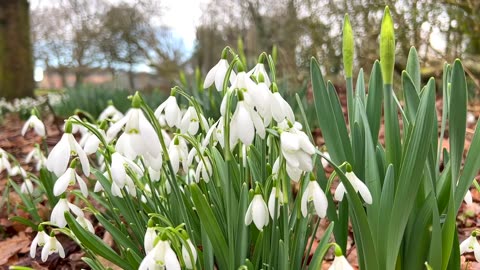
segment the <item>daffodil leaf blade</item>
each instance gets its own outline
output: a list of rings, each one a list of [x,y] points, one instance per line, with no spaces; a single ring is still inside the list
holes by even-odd
[[[431,236],[430,243],[429,248],[430,246],[428,257],[428,262],[433,269],[441,269],[442,263],[442,235],[439,212],[437,206],[432,208]]]
[[[418,108],[420,101],[415,85],[408,73],[404,71],[401,76],[402,76],[402,82],[403,92],[405,97],[406,107],[406,115],[410,124],[414,124],[415,118]]]
[[[420,91],[421,87],[421,79],[420,66],[417,52],[415,48],[416,47],[411,47],[407,58],[407,62],[406,71],[411,79],[414,86],[417,92]]]
[[[366,112],[371,132],[372,138],[378,139],[378,137],[380,126],[380,122],[382,113],[383,91],[383,81],[380,64],[378,61],[375,61],[371,73],[369,81],[368,92],[366,104]]]
[[[365,86],[364,73],[363,68],[361,68],[358,74],[356,85],[355,89],[356,97],[359,97],[362,102],[362,104],[365,104],[365,100],[366,96]]]

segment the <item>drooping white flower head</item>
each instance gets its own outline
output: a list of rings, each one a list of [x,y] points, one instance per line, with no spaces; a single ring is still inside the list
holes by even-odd
[[[207,155],[204,155],[202,159],[199,159],[199,160],[195,173],[195,180],[198,184],[201,178],[207,183],[210,181],[210,178],[213,173],[212,166],[210,161]]]
[[[251,145],[255,136],[255,133],[259,135],[261,138],[265,138],[265,133],[266,133],[264,124],[258,113],[250,107],[242,100],[240,100],[237,105],[236,109],[231,119],[230,126],[230,143],[232,147],[235,146],[238,141],[239,140],[247,146]]]
[[[80,225],[82,227],[86,230],[87,230],[93,234],[94,234],[95,231],[93,226],[90,220],[89,220],[83,216],[77,216],[76,220]]]
[[[179,107],[175,96],[171,95],[161,104],[159,106],[155,111],[155,115],[160,122],[161,115],[164,115],[165,117],[166,122],[169,127],[175,127],[179,128],[180,126],[181,121],[182,117],[182,113]]]
[[[223,86],[229,65],[227,60],[222,58],[219,61],[215,66],[210,69],[206,76],[203,86],[204,89],[208,88],[214,84],[217,91],[221,91],[223,90]],[[229,78],[230,82],[233,82],[236,78],[236,74],[232,71]]]
[[[353,187],[355,191],[355,192],[360,193],[360,195],[367,204],[372,204],[372,197],[370,192],[367,186],[355,175],[353,171],[348,172],[348,168],[346,173],[345,174],[346,178],[347,178]],[[338,201],[342,201],[345,193],[346,193],[346,190],[344,185],[342,181],[337,187],[335,191],[334,198]]]
[[[79,186],[82,193],[85,197],[88,196],[88,190],[85,182],[75,171],[75,169],[70,167],[66,170],[64,174],[58,178],[54,185],[54,187],[53,192],[55,196],[59,196],[65,192],[68,186],[73,185],[77,182]]]
[[[271,83],[267,71],[266,73],[265,65],[261,62],[260,62],[256,64],[254,68],[250,70],[247,74],[249,77],[253,76],[257,81],[258,82],[262,81],[266,84],[267,88],[270,87]]]
[[[9,176],[15,176],[19,175],[25,178],[27,177],[27,173],[19,164],[11,168],[10,173],[9,171]]]
[[[32,194],[34,190],[34,187],[32,181],[31,182],[30,178],[25,178],[24,181],[21,186],[21,193],[26,194]]]
[[[262,231],[264,227],[268,225],[269,221],[269,211],[267,206],[261,194],[255,194],[246,212],[245,219],[245,225],[249,225],[253,222],[258,229],[258,230]]]
[[[113,181],[112,185],[112,189],[114,188],[114,184],[121,189],[126,185],[129,178],[127,174],[127,167],[137,174],[138,176],[142,176],[143,172],[140,167],[128,158],[123,156],[120,153],[116,152],[112,154],[111,171],[112,179]]]
[[[154,227],[147,227],[147,228],[144,239],[144,245],[145,253],[147,253],[147,254],[153,249],[155,240],[157,236],[157,235],[156,231]]]
[[[38,246],[43,247],[47,241],[49,237],[49,236],[43,229],[39,230],[37,234],[33,240],[30,246],[30,256],[31,258],[35,258],[37,245]]]
[[[326,216],[326,214],[328,203],[327,199],[325,194],[316,180],[310,180],[302,196],[301,203],[301,210],[303,217],[306,217],[308,213],[308,203],[313,201],[315,212],[318,216],[322,218]]]
[[[22,128],[21,133],[24,137],[28,129],[33,128],[36,134],[42,137],[45,137],[46,133],[45,128],[45,126],[41,120],[34,114],[33,113],[25,123]]]
[[[167,241],[160,240],[150,252],[148,252],[146,256],[142,261],[138,269],[141,270],[154,270],[158,269],[171,270],[181,270],[180,263],[175,253],[171,247],[169,242]]]
[[[291,107],[280,94],[278,91],[276,84],[274,82],[273,86],[274,90],[272,96],[273,97],[270,103],[271,105],[271,113],[274,120],[278,123],[282,122],[286,119],[291,122],[294,123],[295,121],[295,117],[293,111]]]
[[[190,239],[187,239],[186,242],[187,242],[187,246],[185,245],[182,246],[182,256],[185,263],[186,268],[189,269],[193,269],[194,264],[195,265],[197,258],[197,251]],[[191,257],[189,251],[189,249],[192,255]]]
[[[278,218],[280,215],[280,206],[283,206],[284,203],[283,194],[281,190],[278,190],[278,196],[277,193],[277,189],[274,185],[270,194],[268,202],[268,207],[271,218],[274,219],[274,215]],[[277,208],[275,208],[275,200],[277,200]]]
[[[109,104],[100,114],[98,118],[99,121],[103,121],[104,120],[109,119],[113,122],[116,122],[120,120],[124,115],[113,105],[114,104],[109,102]]]
[[[7,152],[0,148],[0,173],[4,171],[5,170],[8,172],[6,173],[10,173],[11,167],[11,165],[9,161]]]
[[[168,153],[170,158],[170,161],[174,171],[174,173],[178,173],[180,166],[180,164],[182,164],[182,168],[184,172],[187,172],[188,168],[188,147],[184,139],[178,136],[175,136],[173,140],[171,141],[168,149]]]
[[[321,157],[321,161],[323,168],[325,168],[329,166],[329,164],[327,160],[325,158]],[[330,156],[328,152],[323,152],[323,154],[326,158],[330,159]]]
[[[58,227],[63,228],[67,225],[67,223],[65,219],[64,213],[68,211],[72,211],[77,217],[80,216],[84,216],[84,215],[81,209],[77,206],[69,202],[64,198],[60,198],[56,205],[55,206],[52,210],[50,218],[50,222],[53,224],[57,225]]]
[[[180,127],[181,133],[185,134],[196,135],[199,129],[200,125],[200,121],[202,121],[203,126],[208,129],[208,124],[206,119],[205,118],[201,113],[199,117],[197,112],[193,106],[190,106],[186,111],[182,118],[180,123]]]
[[[50,153],[47,159],[47,169],[55,173],[58,177],[64,174],[67,169],[71,156],[78,156],[82,167],[82,170],[85,176],[89,176],[90,172],[90,167],[88,159],[86,154],[79,144],[77,142],[71,132],[71,127],[67,126],[71,125],[67,120],[66,129],[66,133],[63,134],[60,140],[54,147]]]
[[[27,155],[24,162],[29,163],[33,160],[35,161],[35,170],[38,171],[43,167],[46,166],[47,159],[43,154],[39,147],[34,147]]]
[[[54,253],[58,253],[61,258],[65,258],[65,252],[61,243],[57,240],[55,236],[49,236],[49,237],[43,247],[41,255],[41,259],[44,263],[47,260],[48,256]]]
[[[480,262],[480,245],[477,240],[476,238],[477,234],[475,230],[474,232],[470,233],[472,234],[460,244],[460,255],[470,252],[474,252],[474,255],[477,262]]]
[[[313,170],[312,156],[315,152],[315,147],[310,141],[308,137],[304,132],[299,129],[294,125],[285,124],[286,120],[279,125],[280,132],[281,151],[287,162],[287,164],[290,168],[291,177],[294,176],[298,176],[298,171],[294,171],[294,168],[304,171],[308,172]]]

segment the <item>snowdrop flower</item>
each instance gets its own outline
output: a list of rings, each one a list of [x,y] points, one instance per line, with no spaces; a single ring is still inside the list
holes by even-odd
[[[351,165],[347,165],[347,171],[345,175],[348,180],[353,187],[355,191],[355,192],[360,193],[360,195],[367,204],[372,204],[372,197],[370,192],[367,186],[359,179],[358,178],[351,169]],[[346,193],[346,190],[344,185],[342,181],[337,187],[335,191],[334,198],[338,201],[342,201],[345,193]]]
[[[248,107],[252,109],[256,106],[257,102],[257,96],[258,92],[257,88],[257,84],[254,83],[244,71],[240,71],[230,87],[227,92],[224,96],[221,103],[220,110],[221,115],[224,116],[226,112],[227,99],[229,99],[230,95],[235,93],[239,96],[239,100],[244,100]],[[242,69],[244,67],[239,63],[239,69]]]
[[[73,185],[74,185],[77,181],[79,186],[82,193],[85,197],[88,196],[88,190],[85,182],[75,171],[75,166],[76,162],[72,162],[72,166],[66,170],[64,174],[58,178],[54,185],[53,192],[55,196],[59,196],[65,192],[68,186]]]
[[[98,120],[101,121],[108,119],[109,119],[113,122],[116,122],[120,120],[124,115],[115,107],[111,101],[109,101],[109,103],[107,107],[100,113]]]
[[[223,89],[223,85],[227,74],[226,74],[229,67],[228,61],[226,59],[226,52],[225,49],[223,53],[222,51],[222,57],[216,65],[210,69],[206,76],[203,86],[204,89],[208,88],[214,84],[215,82],[215,87],[218,91],[222,91]],[[236,77],[235,73],[232,71],[229,78],[230,82],[235,81]]]
[[[247,210],[245,218],[245,223],[246,225],[250,225],[253,221],[258,230],[262,231],[264,226],[268,225],[269,221],[269,211],[267,206],[261,194],[255,194],[253,199],[250,204]]]
[[[50,222],[56,225],[61,228],[64,228],[67,224],[66,219],[65,221],[64,213],[68,211],[72,211],[77,217],[80,216],[84,216],[84,215],[80,208],[77,206],[73,204],[68,202],[65,198],[60,198],[59,200],[53,209],[51,213],[50,220]]]
[[[213,172],[211,163],[208,157],[209,156],[204,155],[202,160],[201,158],[197,166],[195,175],[195,179],[197,183],[200,181],[200,176],[207,184],[210,180],[210,176],[211,176]]]
[[[44,231],[42,226],[39,226],[39,230],[37,234],[33,240],[30,246],[30,256],[31,258],[35,258],[37,245],[38,246],[43,247],[45,244],[49,236],[45,231]]]
[[[46,165],[47,160],[38,146],[36,146],[28,153],[25,159],[26,164],[27,163],[30,163],[32,160],[32,158],[35,162],[35,169],[38,171],[43,167]]]
[[[158,269],[173,270],[181,270],[180,263],[175,253],[171,247],[169,242],[167,241],[160,240],[150,252],[148,252],[146,256],[142,261],[139,267],[139,270],[154,270]]]
[[[79,142],[79,145],[82,146],[86,154],[89,155],[97,152],[98,149],[101,142],[101,140],[94,134],[89,131],[88,132],[84,134]],[[106,135],[104,130],[92,125],[92,127],[96,128],[97,130],[100,134],[103,139],[105,139]]]
[[[54,147],[50,153],[47,159],[47,169],[55,173],[58,177],[65,173],[70,159],[73,156],[78,156],[82,167],[83,172],[85,176],[89,176],[90,172],[90,167],[88,159],[86,154],[79,144],[77,142],[71,132],[72,132],[71,122],[67,121],[65,131],[60,140]]]
[[[196,135],[200,126],[200,120],[206,129],[207,127],[208,129],[208,124],[206,119],[205,118],[202,114],[198,115],[197,112],[194,107],[190,106],[187,110],[183,116],[180,123],[180,127],[181,133],[185,134]]]
[[[7,152],[0,148],[0,173],[5,170],[9,173],[10,173],[11,167],[11,165],[8,159],[8,155]]]
[[[263,80],[268,88],[269,86],[270,88],[271,82],[266,71],[265,66],[262,62],[258,62],[253,69],[248,72],[247,74],[250,78],[252,76],[258,81],[256,82],[260,82],[260,78],[263,77]]]
[[[311,156],[315,153],[315,148],[305,133],[296,127],[292,126],[282,130],[283,123],[282,125],[279,125],[280,129],[280,133],[281,151],[287,162],[287,165],[292,168],[296,168],[308,172],[313,170],[313,164]],[[292,169],[291,173],[298,176],[298,172],[295,173]]]
[[[154,223],[149,221],[149,227],[147,227],[147,228],[144,239],[144,247],[145,251],[147,254],[153,249],[155,240],[157,236],[156,230],[155,229],[151,223]]]
[[[467,191],[464,197],[464,200],[467,205],[471,205],[473,202],[472,194],[470,190],[467,190]]]
[[[230,143],[232,147],[236,144],[238,140],[247,146],[251,145],[253,141],[256,132],[261,138],[265,138],[265,127],[263,122],[257,112],[247,105],[245,103],[242,99],[241,95],[239,95],[239,99],[240,98],[235,111],[231,119],[230,128]]]
[[[28,177],[26,172],[20,165],[17,165],[12,168],[11,169],[9,173],[10,176],[15,176],[20,175],[24,178]]]
[[[181,120],[182,114],[177,102],[176,98],[173,94],[170,96],[161,104],[159,106],[155,111],[155,116],[160,120],[162,113],[163,115],[164,113],[166,122],[169,127],[180,127]]]
[[[326,216],[326,214],[328,203],[327,199],[325,194],[319,185],[317,181],[312,179],[309,182],[302,196],[301,203],[301,210],[303,217],[306,217],[308,213],[308,203],[313,201],[315,212],[318,216],[322,218]]]
[[[477,262],[480,262],[480,246],[476,238],[478,232],[474,231],[473,231],[469,237],[463,241],[460,245],[460,255],[461,255],[468,252],[474,252],[474,255]]]
[[[193,265],[194,266],[197,259],[197,252],[195,247],[189,238],[186,240],[188,248],[184,245],[182,247],[182,256],[185,263],[186,268],[189,269],[193,269]],[[192,256],[190,256],[189,249],[192,254]],[[193,262],[192,260],[193,258]]]
[[[22,194],[32,194],[34,190],[33,184],[31,180],[29,178],[25,178],[23,183],[22,184],[20,189]]]
[[[36,134],[42,137],[45,137],[46,133],[45,130],[45,126],[41,120],[34,114],[33,113],[25,123],[22,128],[21,133],[24,137],[28,129],[33,128]]]
[[[116,152],[112,154],[111,170],[111,174],[113,182],[112,185],[112,190],[114,187],[113,183],[120,189],[124,187],[127,183],[127,179],[130,178],[127,174],[126,168],[128,167],[138,175],[142,177],[143,173],[139,166],[129,159],[123,156],[120,153]]]
[[[282,122],[286,119],[291,122],[295,122],[295,119],[293,111],[289,104],[283,98],[278,91],[277,87],[275,83],[273,83],[273,91],[271,103],[271,110],[273,119],[278,123]]]
[[[168,150],[168,152],[170,159],[171,164],[173,168],[175,174],[179,172],[180,162],[182,165],[183,171],[186,172],[188,168],[188,148],[186,143],[184,139],[180,137],[176,136],[173,139],[170,143]]]
[[[49,239],[48,239],[43,247],[41,255],[41,259],[44,263],[46,261],[49,255],[55,253],[59,253],[60,258],[65,258],[65,252],[61,243],[57,240],[55,236],[49,236]]]
[[[274,99],[273,93],[270,90],[265,82],[262,81],[261,80],[257,86],[257,92],[255,93],[256,97],[254,100],[255,100],[255,107],[259,114],[263,119],[264,121],[264,125],[267,126],[271,123],[272,117],[272,103]],[[261,77],[260,80],[262,79]]]
[[[287,174],[290,178],[292,180],[297,183],[300,179],[302,175],[303,171],[295,167],[292,167],[287,161],[286,164],[286,170]],[[278,177],[278,173],[280,168],[280,158],[277,158],[272,168],[272,174]]]
[[[335,256],[334,260],[332,264],[328,269],[329,270],[352,270],[354,269],[343,255],[341,249],[338,245],[335,245]]]
[[[274,187],[273,187],[269,197],[268,203],[268,207],[271,218],[274,219],[274,213],[277,218],[278,218],[280,214],[280,206],[283,206],[284,202],[283,198],[283,194],[280,189],[278,192],[278,197],[277,194],[277,189],[275,186],[275,182],[277,181],[274,181]],[[275,210],[275,199],[277,199],[277,207]]]
[[[86,230],[87,230],[93,234],[95,233],[94,227],[93,226],[90,220],[87,219],[83,216],[77,216],[76,221]]]

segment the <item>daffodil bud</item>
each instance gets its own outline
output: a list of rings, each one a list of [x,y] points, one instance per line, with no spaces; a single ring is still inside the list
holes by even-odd
[[[353,31],[350,22],[348,14],[345,14],[343,28],[343,45],[342,49],[343,55],[343,61],[344,67],[345,77],[350,78],[352,77],[353,69],[354,46],[354,42]]]
[[[395,59],[395,41],[394,28],[393,21],[390,13],[388,5],[385,9],[383,18],[382,20],[380,38],[380,61],[381,65],[384,84],[392,84]]]

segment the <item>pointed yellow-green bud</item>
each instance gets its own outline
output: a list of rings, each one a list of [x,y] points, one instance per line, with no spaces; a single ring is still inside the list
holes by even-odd
[[[353,31],[350,22],[348,14],[345,14],[343,28],[343,46],[342,50],[343,56],[343,60],[345,76],[347,78],[352,78],[353,68],[354,46],[354,40]]]
[[[133,97],[132,100],[132,107],[135,108],[140,108],[141,106],[141,98],[139,92],[137,91]]]
[[[388,5],[385,9],[384,14],[382,21],[380,37],[380,61],[382,72],[384,84],[392,84],[395,59],[395,44],[394,27],[390,12]]]

